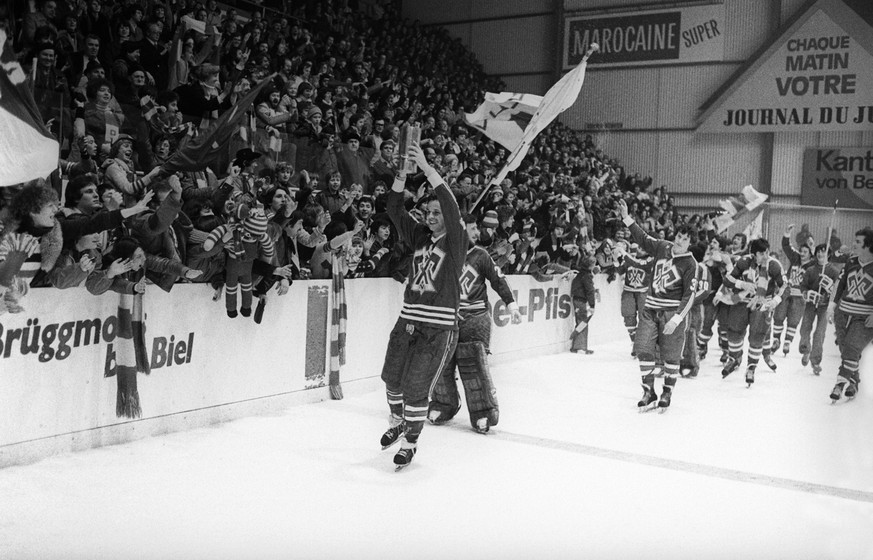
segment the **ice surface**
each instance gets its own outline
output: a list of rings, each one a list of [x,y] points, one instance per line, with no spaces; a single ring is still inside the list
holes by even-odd
[[[715,344],[697,379],[679,380],[669,412],[638,414],[639,376],[625,333],[615,332],[609,343],[592,346],[594,355],[558,354],[493,367],[501,408],[500,423],[487,436],[472,432],[464,409],[448,426],[425,426],[413,465],[395,474],[392,459],[395,448],[382,452],[377,441],[387,425],[387,408],[383,392],[290,408],[281,415],[254,417],[211,427],[51,458],[35,464],[0,470],[0,559],[141,559],[403,558],[426,559],[773,558],[873,558],[873,376],[870,351],[864,357],[859,397],[850,402],[829,403],[839,358],[829,340],[821,378],[801,367],[796,349],[786,358],[777,356],[778,373],[759,365],[756,384],[747,390],[742,369],[722,381]]]

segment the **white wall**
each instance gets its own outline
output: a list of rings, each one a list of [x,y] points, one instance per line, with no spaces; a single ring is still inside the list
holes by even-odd
[[[115,417],[116,379],[104,377],[105,363],[113,341],[117,294],[95,297],[80,288],[63,291],[36,289],[25,300],[26,312],[0,316],[0,467],[37,460],[53,453],[95,447],[284,408],[290,404],[329,399],[325,385],[328,331],[329,281],[295,282],[286,296],[271,294],[262,325],[245,318],[228,319],[222,302],[211,301],[212,290],[206,285],[177,284],[169,295],[152,285],[145,297],[147,351],[154,366],[151,374],[137,377],[143,416],[137,419]],[[508,278],[526,319],[519,325],[509,324],[504,305],[491,292],[493,326],[492,358],[495,362],[567,350],[573,315],[567,281],[538,282],[528,275]],[[348,307],[347,362],[340,372],[345,393],[384,390],[380,377],[388,335],[400,311],[403,286],[392,279],[363,279],[346,281]],[[170,366],[162,364],[160,347],[168,348],[171,337],[175,348],[181,340],[186,346]],[[99,339],[86,327],[101,322]],[[618,316],[617,296],[608,300]]]

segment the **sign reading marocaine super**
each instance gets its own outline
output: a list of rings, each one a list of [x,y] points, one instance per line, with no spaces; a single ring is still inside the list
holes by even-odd
[[[801,205],[832,207],[838,199],[840,208],[857,208],[873,210],[873,148],[811,148],[804,151],[801,197]]]
[[[578,65],[592,43],[597,43],[601,49],[587,61],[589,65],[608,66],[662,64],[677,64],[722,60],[724,49],[724,4],[707,5],[606,15],[600,14],[579,14],[566,17],[564,23],[564,39],[563,62],[564,69],[568,70]]]
[[[797,18],[747,70],[731,83],[715,98],[707,102],[699,119],[699,132],[861,131],[873,129],[873,29],[856,12],[839,0],[820,0]]]

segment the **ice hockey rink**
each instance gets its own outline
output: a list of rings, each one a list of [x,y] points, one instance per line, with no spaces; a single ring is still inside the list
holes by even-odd
[[[639,377],[625,332],[615,332],[589,356],[565,353],[493,366],[501,407],[501,422],[486,436],[471,431],[464,409],[448,426],[426,426],[413,465],[397,473],[391,461],[396,447],[381,452],[378,441],[388,422],[384,394],[378,390],[334,401],[294,406],[277,415],[252,417],[215,426],[50,458],[34,464],[0,469],[0,559],[316,559],[320,558],[513,559],[708,558],[873,559],[873,358],[865,353],[859,396],[834,405],[828,397],[839,360],[831,338],[826,344],[825,372],[820,378],[801,368],[796,347],[773,374],[762,363],[755,386],[747,389],[741,370],[722,381],[716,352],[712,350],[697,379],[679,381],[668,413],[638,413]]]

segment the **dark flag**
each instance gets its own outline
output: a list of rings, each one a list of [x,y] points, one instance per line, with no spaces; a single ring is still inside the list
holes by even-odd
[[[229,110],[223,114],[205,131],[185,144],[162,165],[162,170],[167,174],[179,171],[195,171],[202,170],[207,163],[221,154],[222,150],[226,150],[231,138],[246,115],[248,110],[265,86],[272,82],[271,75],[251,90]]]

